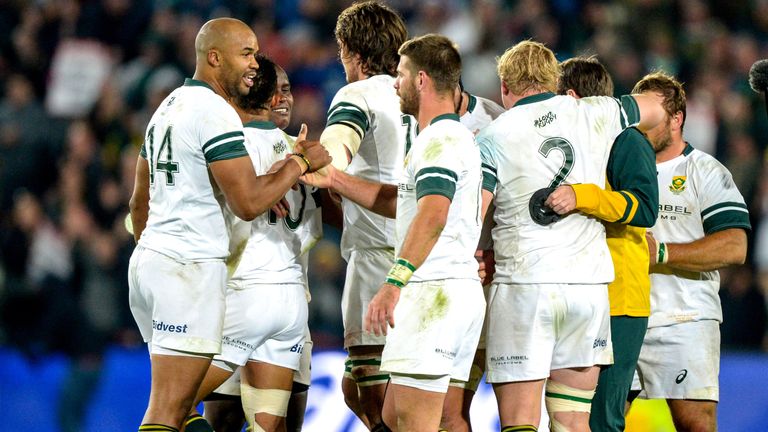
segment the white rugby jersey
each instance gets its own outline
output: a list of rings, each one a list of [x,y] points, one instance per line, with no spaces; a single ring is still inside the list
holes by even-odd
[[[231,256],[228,262],[229,267],[236,266],[230,279],[265,284],[294,283],[306,283],[307,252],[322,235],[322,223],[318,198],[314,194],[316,188],[300,184],[298,190],[289,190],[285,197],[290,206],[290,214],[280,219],[271,209],[248,223],[230,216],[232,234],[230,245]],[[266,174],[275,162],[285,159],[286,155],[292,152],[294,141],[273,123],[268,122],[252,122],[245,124],[246,147],[252,156],[256,172],[260,175]]]
[[[747,207],[728,170],[713,157],[687,144],[683,154],[673,159],[657,164],[659,192],[659,216],[651,231],[657,240],[666,243],[688,243],[700,239],[709,234],[731,228],[751,229]],[[656,268],[651,275],[651,314],[648,327],[658,327],[682,322],[712,319],[722,322],[721,304],[718,295],[720,277],[717,271],[697,272],[672,269],[665,266]]]
[[[361,136],[362,141],[357,153],[353,155],[346,172],[368,180],[386,184],[397,184],[402,170],[402,162],[405,154],[406,140],[412,128],[416,128],[416,120],[411,116],[403,115],[400,110],[400,100],[393,86],[395,78],[388,75],[377,75],[372,77],[349,84],[341,88],[335,96],[328,112],[327,126],[335,124],[344,124],[354,129]],[[342,256],[347,260],[351,250],[364,249],[394,248],[394,220],[376,214],[348,200],[342,199],[344,222],[341,243]]]
[[[479,150],[470,131],[460,123],[457,114],[446,114],[437,117],[418,134],[406,158],[404,173],[398,187],[397,209],[396,252],[397,256],[411,224],[417,212],[418,199],[427,195],[442,195],[451,199],[447,220],[438,240],[423,265],[416,270],[411,280],[416,281],[461,278],[478,280],[478,264],[474,256],[480,233],[480,191],[482,176]]]
[[[149,122],[141,154],[148,161],[150,169],[149,215],[146,227],[139,240],[139,245],[182,261],[222,260],[228,256],[228,237],[220,205],[214,196],[213,186],[209,177],[208,164],[215,161],[248,156],[243,143],[243,126],[235,110],[205,83],[197,80],[187,79],[182,87],[177,88],[161,103]]]
[[[491,100],[469,94],[469,99],[466,112],[460,117],[460,122],[470,130],[475,136],[481,130],[487,126],[500,115],[505,112],[504,108]],[[492,224],[483,224],[480,238],[478,246],[479,249],[487,250],[492,249],[492,243],[491,234]],[[493,209],[493,205],[490,206],[489,211]]]
[[[472,133],[476,135],[484,128],[499,116],[505,112],[504,108],[496,103],[488,99],[470,94],[466,113],[460,117],[461,123],[467,127]]]
[[[562,184],[591,183],[604,187],[606,167],[613,141],[626,125],[636,123],[639,118],[636,102],[631,96],[623,96],[621,100],[608,97],[589,97],[580,99],[544,93],[522,99],[483,130],[477,138],[482,153],[484,181],[483,188],[495,194],[494,228],[492,232],[496,264],[495,283],[607,283],[613,280],[613,266],[605,238],[605,229],[600,221],[580,213],[573,213],[553,224],[542,226],[534,222],[529,212],[529,200],[537,190]]]

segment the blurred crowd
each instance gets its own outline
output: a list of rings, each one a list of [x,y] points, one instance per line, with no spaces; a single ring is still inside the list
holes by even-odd
[[[161,100],[194,71],[194,36],[207,18],[234,16],[254,27],[262,50],[288,71],[295,100],[291,134],[307,122],[310,137],[317,138],[324,127],[326,108],[345,78],[332,32],[339,12],[351,2],[338,0],[0,0],[0,156],[0,344],[20,349],[32,359],[57,350],[72,357],[81,383],[97,370],[104,348],[113,343],[136,347],[141,343],[127,304],[127,263],[134,244],[123,223],[133,185],[135,163],[149,117]],[[725,320],[722,335],[725,348],[760,350],[764,343],[768,286],[768,224],[761,223],[768,211],[768,176],[765,153],[768,142],[768,120],[763,96],[750,91],[747,71],[757,59],[768,58],[768,0],[549,0],[392,0],[387,2],[403,14],[412,36],[437,31],[457,41],[463,56],[465,87],[474,94],[499,100],[494,58],[520,39],[532,38],[551,47],[562,60],[581,54],[596,54],[614,76],[617,94],[627,93],[646,72],[662,68],[682,80],[689,94],[685,138],[695,147],[714,155],[730,169],[749,207],[753,226],[748,264],[723,271],[722,297]],[[310,325],[317,348],[340,348],[342,339],[340,301],[345,266],[336,247],[339,232],[326,227],[326,238],[312,252]]]

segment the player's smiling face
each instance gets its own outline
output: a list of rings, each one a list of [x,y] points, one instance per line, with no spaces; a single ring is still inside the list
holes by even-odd
[[[221,51],[222,57],[222,72],[226,89],[230,96],[241,95],[247,95],[254,82],[254,79],[258,66],[255,56],[258,51],[258,44],[255,34],[242,31],[235,33],[225,48]]]
[[[410,61],[407,56],[402,56],[397,67],[397,75],[394,86],[400,99],[400,108],[402,113],[416,116],[418,114],[419,106],[418,92],[415,83],[415,78],[412,73]]]
[[[285,129],[290,122],[293,103],[293,98],[290,85],[287,74],[281,67],[277,66],[277,88],[271,104],[271,112],[270,116],[272,121],[281,129]]]

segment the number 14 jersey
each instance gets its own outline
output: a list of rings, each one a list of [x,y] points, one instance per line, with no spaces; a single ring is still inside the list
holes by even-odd
[[[605,238],[605,230],[601,221],[577,212],[547,226],[539,225],[532,219],[529,208],[530,197],[539,189],[567,184],[590,183],[604,187],[606,182],[606,167],[613,141],[623,128],[640,120],[635,99],[628,95],[618,99],[607,97],[591,97],[579,99],[547,93],[522,98],[515,106],[500,116],[479,134],[477,140],[480,147],[483,166],[483,188],[495,194],[495,227],[492,232],[496,263],[495,283],[566,283],[589,284],[608,283],[614,279],[613,266]]]

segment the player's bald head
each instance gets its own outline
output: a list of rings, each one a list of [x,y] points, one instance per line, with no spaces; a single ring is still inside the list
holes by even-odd
[[[199,61],[206,58],[207,53],[212,49],[224,49],[229,45],[236,43],[242,43],[243,40],[252,37],[255,41],[255,35],[251,28],[242,21],[232,18],[217,18],[206,22],[201,28],[196,36],[195,45],[197,60]]]

